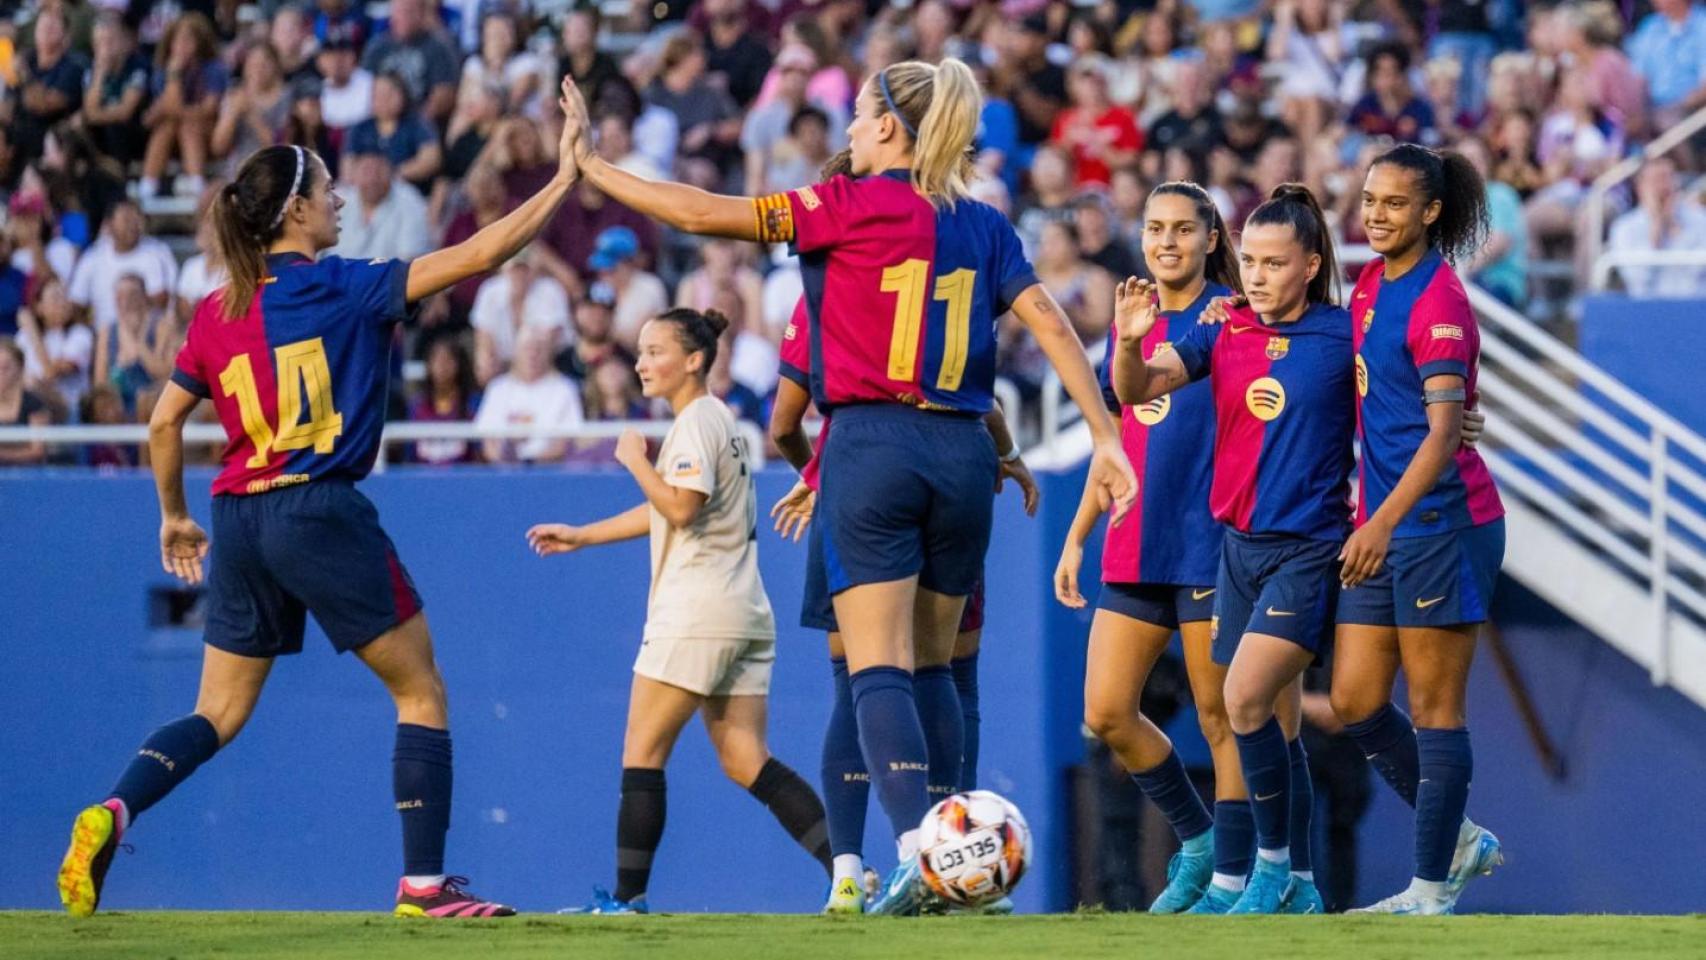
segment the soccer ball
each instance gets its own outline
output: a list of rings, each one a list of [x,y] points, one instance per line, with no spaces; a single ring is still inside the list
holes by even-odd
[[[952,905],[974,907],[1009,895],[1026,871],[1032,855],[1031,833],[1024,817],[1013,804],[992,791],[976,790],[951,796],[936,804],[921,822],[919,838],[919,861],[921,876],[929,890]]]

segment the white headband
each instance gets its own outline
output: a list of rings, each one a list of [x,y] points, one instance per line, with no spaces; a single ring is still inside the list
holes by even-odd
[[[272,228],[277,228],[282,222],[288,209],[289,200],[296,196],[301,186],[305,168],[305,152],[302,147],[293,145],[296,163],[292,186],[272,224]]]

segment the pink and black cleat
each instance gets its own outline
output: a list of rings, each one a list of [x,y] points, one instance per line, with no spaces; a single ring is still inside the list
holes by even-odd
[[[405,880],[400,881],[394,914],[399,917],[453,918],[477,918],[514,916],[516,911],[512,908],[499,903],[482,900],[461,886],[468,882],[467,877],[446,877],[442,884],[429,887],[413,887]]]

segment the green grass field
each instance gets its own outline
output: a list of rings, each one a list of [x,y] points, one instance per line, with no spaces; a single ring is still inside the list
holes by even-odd
[[[1168,918],[1090,913],[1021,917],[955,917],[908,920],[722,915],[689,915],[642,918],[573,918],[529,915],[511,920],[437,922],[396,920],[375,914],[170,912],[117,913],[80,921],[44,912],[0,912],[0,957],[93,960],[100,958],[393,958],[633,958],[647,960],[796,960],[819,957],[847,960],[950,957],[977,960],[1008,958],[1159,960],[1250,960],[1267,956],[1284,960],[1473,960],[1477,958],[1697,958],[1706,956],[1706,917],[1513,917],[1483,916],[1421,920],[1352,917],[1298,918]]]

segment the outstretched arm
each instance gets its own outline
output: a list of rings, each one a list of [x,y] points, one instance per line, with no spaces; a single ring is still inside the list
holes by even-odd
[[[636,539],[648,535],[650,526],[650,508],[647,503],[641,503],[618,515],[583,526],[575,526],[564,524],[540,524],[528,529],[526,537],[530,546],[540,557],[575,551],[581,548]]]

